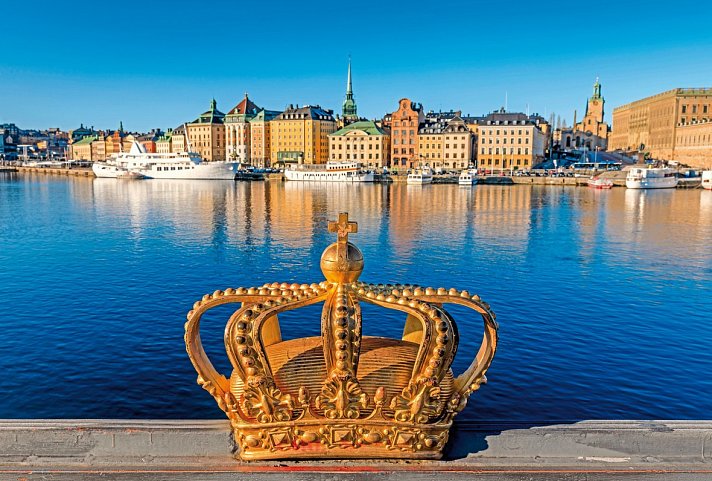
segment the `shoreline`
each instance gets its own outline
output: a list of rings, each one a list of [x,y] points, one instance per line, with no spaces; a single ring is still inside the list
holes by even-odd
[[[503,176],[502,176],[476,176],[478,180],[477,185],[541,185],[564,186],[580,186],[587,187],[588,177]],[[0,167],[0,173],[32,173],[48,175],[86,177],[95,178],[92,168],[77,168],[71,169],[44,167],[12,166],[14,167]],[[625,172],[621,171],[603,172],[600,176],[611,179],[614,187],[625,187]],[[405,183],[408,178],[404,175],[396,175],[396,176],[377,174],[373,183]],[[676,189],[691,189],[700,188],[702,182],[699,178],[688,179],[680,178]],[[433,180],[432,184],[458,184],[458,176],[436,175]],[[265,175],[264,179],[257,179],[249,180],[243,179],[240,181],[275,181],[286,182],[283,174],[274,173]]]

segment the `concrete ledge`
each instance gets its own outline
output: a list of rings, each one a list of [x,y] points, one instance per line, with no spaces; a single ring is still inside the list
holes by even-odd
[[[506,480],[606,480],[611,479],[712,480],[712,421],[588,421],[572,423],[460,423],[453,433],[446,461],[397,463],[378,461],[264,462],[242,463],[233,458],[233,445],[227,421],[21,420],[0,421],[0,480],[26,481],[37,480],[77,481],[84,480],[190,480],[221,481],[225,480],[322,479],[397,479],[402,480],[476,478]]]

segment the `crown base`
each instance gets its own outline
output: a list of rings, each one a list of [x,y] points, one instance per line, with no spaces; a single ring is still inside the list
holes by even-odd
[[[309,424],[299,423],[291,426],[286,423],[259,425],[243,425],[234,427],[233,434],[239,448],[236,458],[246,461],[285,459],[295,460],[302,459],[395,459],[433,460],[442,458],[442,451],[447,441],[451,423],[443,423],[428,425],[421,425],[409,423],[354,422]]]

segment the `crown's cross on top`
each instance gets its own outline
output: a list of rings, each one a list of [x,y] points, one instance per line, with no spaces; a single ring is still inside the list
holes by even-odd
[[[358,232],[358,226],[356,222],[350,222],[348,219],[348,213],[340,213],[337,221],[329,221],[328,228],[329,232],[337,232],[337,254],[340,259],[345,259],[347,251],[348,235]]]

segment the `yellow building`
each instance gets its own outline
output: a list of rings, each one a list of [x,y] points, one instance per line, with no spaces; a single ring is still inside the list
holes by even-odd
[[[458,115],[449,120],[427,124],[418,131],[418,148],[420,164],[428,166],[436,170],[458,170],[467,168],[472,163],[473,134],[464,122]]]
[[[351,161],[356,162],[371,169],[382,168],[388,164],[390,151],[390,136],[388,132],[376,126],[374,121],[356,121],[329,135],[329,158],[333,161]]]
[[[98,137],[94,135],[89,135],[84,137],[77,141],[70,144],[70,158],[73,160],[89,161],[98,160],[93,157],[92,148],[92,144]]]
[[[270,124],[270,157],[272,166],[278,163],[299,163],[314,164],[325,163],[328,159],[328,135],[336,131],[336,124],[332,111],[323,109],[319,106],[307,106],[300,108],[291,105],[286,110],[275,117]]]
[[[225,115],[217,109],[216,99],[212,99],[209,110],[200,115],[195,121],[186,125],[188,139],[190,150],[199,154],[204,161],[226,161],[226,147],[224,119]]]
[[[645,152],[655,159],[678,160],[677,143],[678,137],[677,130],[689,125],[712,121],[712,88],[677,88],[615,108],[613,112],[612,132],[609,138],[609,150],[638,151]],[[679,138],[687,138],[695,135],[682,133]],[[687,152],[688,144],[680,152]]]
[[[712,169],[712,118],[706,121],[681,125],[676,128],[676,133],[674,155],[674,160],[692,166],[705,169]]]
[[[172,153],[178,153],[187,152],[191,149],[188,149],[188,140],[186,134],[185,125],[181,125],[171,131],[170,148]]]
[[[270,146],[270,127],[271,121],[281,112],[275,111],[271,111],[263,109],[249,121],[250,125],[250,158],[253,165],[259,167],[270,167],[270,155],[271,151]]]
[[[502,109],[484,117],[479,122],[477,152],[477,168],[497,170],[513,170],[530,169],[537,164],[543,161],[548,138],[549,127],[547,122],[541,117],[535,115],[529,116],[523,113],[508,113]]]

